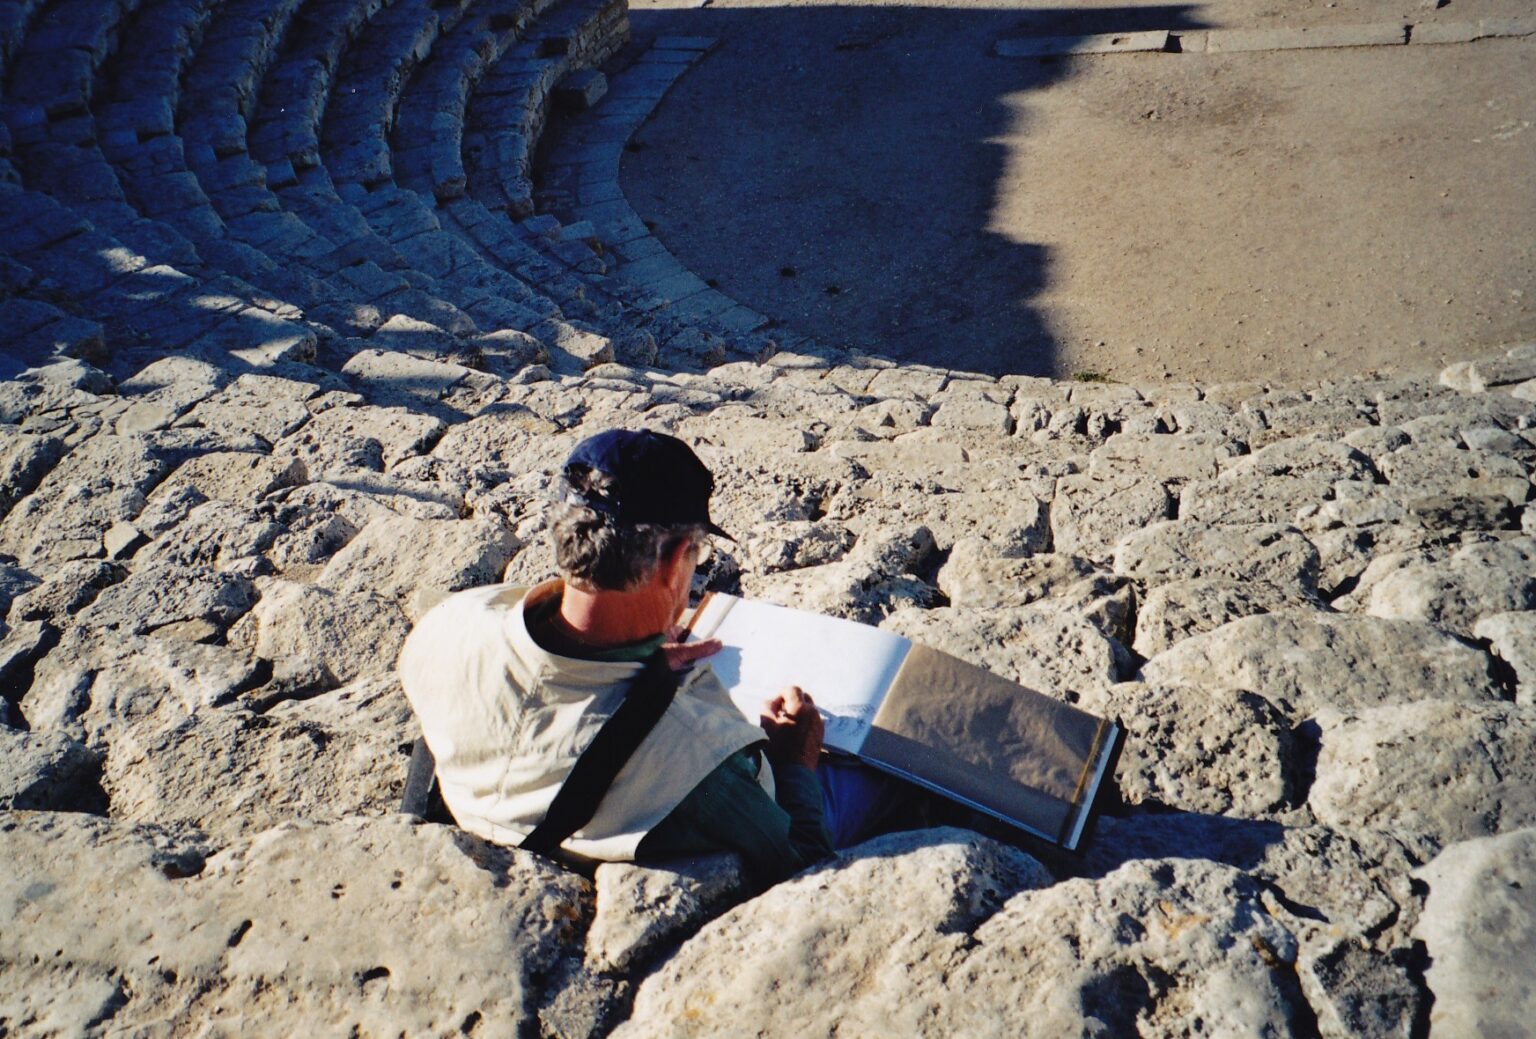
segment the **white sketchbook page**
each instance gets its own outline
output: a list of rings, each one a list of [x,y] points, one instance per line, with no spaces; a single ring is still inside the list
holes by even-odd
[[[716,593],[705,603],[693,625],[691,639],[719,638],[726,646],[707,660],[744,716],[756,723],[763,703],[789,685],[798,685],[811,695],[826,723],[825,745],[833,749],[858,754],[881,702],[912,644],[904,637],[863,624]]]

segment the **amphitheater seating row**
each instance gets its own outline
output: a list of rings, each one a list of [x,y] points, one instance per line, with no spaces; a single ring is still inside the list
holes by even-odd
[[[532,153],[563,79],[613,57],[628,35],[623,0],[10,0],[0,5],[0,181],[7,209],[0,305],[26,364],[60,353],[109,359],[116,369],[175,350],[239,349],[241,363],[325,353],[336,366],[368,346],[475,364],[506,375],[533,360],[574,371],[615,357],[649,362],[656,344],[698,332],[607,273],[614,258],[592,234],[533,213]]]

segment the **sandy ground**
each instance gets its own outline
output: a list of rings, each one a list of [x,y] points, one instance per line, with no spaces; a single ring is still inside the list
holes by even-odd
[[[1292,4],[1281,11],[1251,0],[1199,5],[1014,7],[716,3],[693,9],[632,0],[636,44],[673,32],[717,37],[721,45],[677,85],[633,143],[621,176],[629,199],[681,261],[793,332],[895,358],[989,371],[1065,375],[1093,372],[1124,380],[1301,380],[1369,370],[1426,370],[1536,335],[1536,37],[1447,45],[1209,54],[1120,54],[1044,61],[993,57],[996,39],[1113,31],[1446,22],[1529,13],[1519,0],[1456,0],[1436,10],[1414,1]]]

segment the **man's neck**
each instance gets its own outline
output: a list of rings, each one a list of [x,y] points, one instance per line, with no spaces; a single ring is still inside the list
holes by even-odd
[[[589,591],[577,588],[567,583],[564,587],[556,622],[566,637],[587,646],[598,649],[635,643],[664,633],[675,621],[675,608],[671,597],[649,586],[629,591]]]

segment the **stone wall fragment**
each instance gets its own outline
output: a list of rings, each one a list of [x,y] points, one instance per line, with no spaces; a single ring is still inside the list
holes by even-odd
[[[1502,694],[1489,672],[1488,656],[1428,624],[1294,610],[1243,618],[1177,644],[1144,664],[1139,677],[1147,683],[1242,689],[1260,694],[1299,721],[1327,707],[1354,709],[1424,700],[1472,702],[1498,700]]]
[[[1254,694],[1228,689],[1158,686],[1130,682],[1087,693],[1079,703],[1086,711],[1119,719],[1126,733],[1115,782],[1127,804],[1152,804],[1189,811],[1259,819],[1285,810],[1294,803],[1292,725],[1270,702]]]
[[[327,824],[289,824],[210,856],[203,847],[172,842],[150,830],[81,816],[37,813],[0,832],[0,856],[31,866],[5,877],[3,897],[16,911],[0,938],[0,961],[9,991],[16,965],[43,962],[93,980],[103,966],[122,984],[118,991],[93,981],[79,997],[112,1004],[112,1026],[126,1032],[194,1029],[211,1020],[249,1020],[259,1014],[263,1029],[286,1034],[329,1032],[444,1034],[475,1026],[508,1035],[535,1029],[542,982],[567,954],[579,955],[582,924],[590,912],[590,883],[529,854],[485,845],[448,827],[414,824],[399,816]]]
[[[500,523],[490,520],[417,520],[401,517],[374,519],[327,563],[314,582],[321,587],[344,593],[366,593],[401,602],[423,587],[453,591],[497,581],[506,565],[521,546],[515,536]]]
[[[1524,537],[1510,540],[1471,545],[1458,550],[1446,560],[1401,569],[1381,579],[1370,589],[1369,612],[1374,616],[1424,621],[1470,638],[1480,618],[1500,613],[1536,609],[1536,538]]]
[[[1180,520],[1156,523],[1126,536],[1114,550],[1115,571],[1156,585],[1168,581],[1219,577],[1236,582],[1262,582],[1304,598],[1315,593],[1319,566],[1318,550],[1297,529],[1272,524],[1215,526]]]
[[[1527,1031],[1536,1012],[1536,986],[1522,951],[1536,947],[1536,829],[1526,828],[1496,836],[1474,839],[1452,845],[1414,873],[1430,890],[1415,933],[1425,941],[1430,961],[1424,977],[1435,1000],[1429,1014],[1429,1027],[1435,1035],[1474,1036],[1519,1035]]]
[[[1396,704],[1348,714],[1333,712],[1320,715],[1321,747],[1308,803],[1321,822],[1342,828],[1374,828],[1419,835],[1439,846],[1536,825],[1536,712],[1509,703],[1457,703],[1433,700],[1416,703]]]

